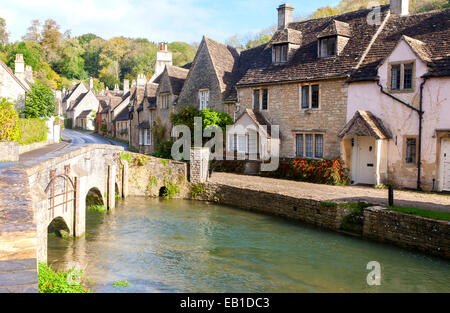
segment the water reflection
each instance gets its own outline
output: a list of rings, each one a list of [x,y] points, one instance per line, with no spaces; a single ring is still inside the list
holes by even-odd
[[[273,217],[262,215],[222,206],[190,201],[131,198],[118,204],[118,208],[108,214],[88,213],[86,238],[73,241],[49,237],[48,259],[56,268],[63,268],[73,261],[79,262],[86,270],[89,277],[96,282],[93,291],[102,292],[450,292],[450,263],[444,260],[326,231]],[[382,287],[369,287],[366,282],[367,271],[365,266],[371,261],[379,261],[382,266]],[[119,280],[127,280],[134,285],[128,288],[114,288],[111,283]]]

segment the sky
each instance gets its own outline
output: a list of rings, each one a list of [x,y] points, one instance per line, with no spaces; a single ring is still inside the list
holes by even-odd
[[[249,33],[254,33],[266,28],[277,22],[277,13],[276,8],[284,1],[268,0],[90,0],[0,0],[0,16],[6,20],[7,28],[10,33],[10,41],[18,41],[25,34],[33,19],[38,19],[42,22],[49,18],[54,19],[61,27],[62,33],[69,29],[73,37],[87,33],[93,33],[105,39],[117,36],[146,38],[155,42],[164,42],[182,41],[190,43],[195,42],[200,42],[203,35],[222,41],[235,34],[245,35]],[[328,5],[333,6],[338,4],[340,0],[289,0],[295,9],[294,16],[300,15],[304,16],[314,12],[317,8]]]

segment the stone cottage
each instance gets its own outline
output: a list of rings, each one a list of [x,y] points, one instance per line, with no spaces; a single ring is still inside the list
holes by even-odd
[[[19,112],[25,108],[25,96],[27,92],[31,90],[31,84],[34,82],[33,77],[33,72],[31,67],[25,64],[22,54],[17,54],[15,61],[15,74],[4,62],[0,61],[0,97],[7,98],[15,102],[16,108]]]
[[[131,146],[139,150],[140,153],[148,154],[151,153],[152,139],[152,130],[151,132],[152,119],[150,111],[150,108],[156,100],[156,91],[158,87],[158,84],[148,82],[144,74],[138,74],[136,87],[130,97],[130,129],[129,127],[130,146]]]
[[[97,111],[99,107],[99,101],[94,93],[93,86],[93,81],[91,78],[89,89],[82,83],[75,85],[71,91],[66,96],[63,100],[63,111],[65,106],[67,107],[66,112],[66,117],[73,128],[80,128],[88,130],[95,130],[95,123]]]
[[[279,144],[279,154],[281,158],[289,158],[300,157],[316,159],[332,159],[340,157],[340,140],[338,136],[346,122],[348,79],[353,70],[363,58],[365,53],[381,26],[368,24],[368,17],[373,9],[361,10],[334,16],[292,23],[294,9],[291,5],[285,4],[278,7],[278,28],[269,43],[241,52],[238,75],[243,75],[236,83],[238,98],[235,128],[245,129],[239,133],[231,132],[227,134],[227,152],[237,151],[242,154],[265,156],[272,153],[272,143]],[[279,125],[279,138],[272,138],[270,133],[261,135],[254,132],[264,125],[269,129]],[[380,7],[380,16],[383,21],[389,13],[389,6]]]
[[[353,184],[383,184],[398,187],[440,191],[450,191],[450,9],[412,15],[408,14],[408,1],[392,1],[390,13],[384,20],[381,30],[365,56],[360,62],[349,80],[346,120],[347,124],[340,133],[342,157],[350,170]]]
[[[172,125],[171,120],[171,113],[175,111],[175,107],[189,71],[189,69],[167,65],[160,76],[154,81],[159,84],[156,93],[156,101],[155,105],[151,107],[152,121],[152,127],[154,136],[153,141],[153,148],[155,148],[158,141],[170,140],[171,136]]]
[[[204,36],[200,44],[194,60],[191,65],[183,87],[178,98],[178,108],[185,106],[191,106],[201,110],[208,108],[214,110],[227,113],[232,115],[234,106],[236,102],[236,95],[234,86],[235,80],[235,74],[239,65],[239,52],[234,48]]]

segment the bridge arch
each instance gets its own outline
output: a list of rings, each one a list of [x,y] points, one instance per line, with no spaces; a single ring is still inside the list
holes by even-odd
[[[86,200],[85,198],[86,204],[86,209],[90,207],[90,206],[101,205],[105,205],[105,203],[106,203],[101,191],[100,188],[94,187],[93,187],[89,189],[86,195]]]
[[[68,235],[66,234],[70,234],[70,229],[67,222],[65,220],[62,216],[58,216],[53,219],[50,223],[47,228],[47,232],[50,233],[48,234],[53,233],[57,235],[62,237]]]

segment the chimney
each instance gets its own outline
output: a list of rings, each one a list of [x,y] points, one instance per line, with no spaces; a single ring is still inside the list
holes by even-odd
[[[109,87],[107,85],[106,90],[106,96],[109,96],[110,95],[109,91]]]
[[[136,80],[132,80],[132,82],[131,87],[135,87],[136,85]]]
[[[145,86],[147,81],[145,75],[143,74],[138,74],[137,79],[137,85],[138,87],[142,87]]]
[[[60,100],[62,99],[62,91],[60,90],[56,90],[55,95],[55,99]]]
[[[281,30],[287,28],[288,24],[292,22],[293,20],[293,13],[294,9],[292,5],[290,4],[283,4],[278,7],[278,30]]]
[[[16,54],[15,63],[15,74],[23,74],[25,71],[25,63],[23,58],[23,54]]]
[[[92,90],[94,89],[94,84],[92,76],[89,80],[89,89]]]
[[[123,82],[123,90],[124,94],[128,92],[129,90],[129,81],[128,79],[124,79]]]
[[[404,16],[409,15],[409,0],[391,0],[390,3],[390,10],[392,14]]]
[[[30,65],[26,65],[25,68],[25,78],[28,82],[33,83],[34,81],[33,74],[33,70],[31,66]]]
[[[163,72],[166,66],[172,66],[173,64],[172,56],[172,52],[168,51],[168,47],[167,43],[161,42],[159,46],[160,46],[160,50],[157,53],[157,55],[154,74],[150,80],[152,84],[156,78]]]

